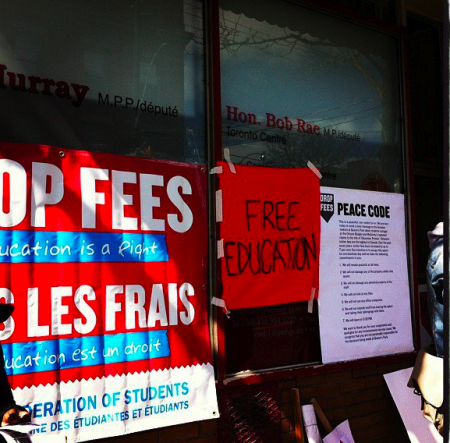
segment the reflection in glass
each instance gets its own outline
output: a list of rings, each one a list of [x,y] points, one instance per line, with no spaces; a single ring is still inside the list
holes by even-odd
[[[204,66],[202,3],[195,0],[171,1],[142,0],[129,2],[124,0],[104,1],[70,0],[49,2],[44,0],[5,0],[0,3],[0,119],[0,140],[13,142],[47,144],[65,148],[91,150],[156,158],[201,163],[205,163],[205,99],[203,78]],[[25,85],[14,84],[13,79],[25,78]],[[82,93],[76,95],[76,87],[82,87]],[[30,83],[30,77],[35,78],[35,88]]]
[[[403,192],[400,122],[397,42],[395,38],[284,2],[223,0],[222,4],[220,28],[222,92],[223,146],[230,148],[233,161],[239,164],[290,167],[305,166],[308,160],[320,168],[323,176],[322,185],[393,192]]]
[[[312,314],[307,311],[307,302],[233,311],[226,323],[226,370],[229,375],[246,370],[257,370],[296,365],[303,362],[317,363],[321,361],[321,354],[320,349],[317,302],[314,302],[314,309]]]

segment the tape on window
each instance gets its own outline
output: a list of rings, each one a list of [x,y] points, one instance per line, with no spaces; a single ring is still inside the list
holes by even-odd
[[[322,179],[322,176],[319,170],[309,161],[308,160],[307,165],[314,173],[315,174],[320,178],[318,179]]]
[[[212,168],[210,172],[210,174],[222,174],[223,172],[223,168],[222,166],[219,166]]]
[[[235,174],[236,174],[236,170],[234,165],[231,160],[230,156],[230,152],[228,148],[225,148],[224,151],[224,158],[227,162],[229,166],[231,172]]]
[[[231,312],[227,309],[226,305],[225,300],[217,298],[218,297],[213,297],[211,300],[211,304],[219,307],[223,309],[227,317],[230,318],[230,316]]]
[[[219,259],[224,257],[224,240],[222,239],[217,241],[217,255]]]
[[[222,197],[222,190],[217,190],[216,193],[216,222],[223,222],[223,216]]]
[[[316,289],[314,286],[311,290],[311,295],[308,304],[308,313],[313,313],[313,307],[314,299],[316,291]]]

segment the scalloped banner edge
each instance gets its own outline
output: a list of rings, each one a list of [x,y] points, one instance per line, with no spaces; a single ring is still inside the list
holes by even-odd
[[[37,388],[50,388],[58,385],[61,386],[75,386],[82,382],[94,382],[98,381],[106,383],[113,382],[118,382],[126,380],[127,376],[146,375],[151,378],[152,374],[165,374],[169,375],[180,370],[189,369],[193,370],[196,368],[201,368],[213,370],[212,364],[208,362],[209,363],[195,364],[197,365],[176,366],[172,368],[160,369],[148,371],[138,371],[121,374],[111,375],[92,378],[82,378],[65,382],[58,382],[28,386],[22,388],[18,387],[13,388],[13,391],[19,393],[26,393]]]

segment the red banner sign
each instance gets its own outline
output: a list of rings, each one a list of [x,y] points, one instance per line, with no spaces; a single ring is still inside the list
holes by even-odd
[[[206,176],[204,167],[199,166],[53,148],[45,146],[1,143],[0,148],[0,301],[15,304],[15,311],[0,332],[6,367],[17,400],[30,410],[33,420],[41,426],[35,438],[55,432],[80,440],[209,418],[217,413],[216,409],[206,306],[207,251]]]
[[[235,164],[236,174],[232,173],[227,163],[221,163],[224,172],[219,175],[222,195],[222,223],[220,223],[220,235],[223,239],[222,277],[223,285],[223,297],[228,309],[238,309],[280,304],[309,300],[314,287],[317,297],[320,244],[320,187],[318,178],[310,169],[294,168],[286,169],[240,166]]]

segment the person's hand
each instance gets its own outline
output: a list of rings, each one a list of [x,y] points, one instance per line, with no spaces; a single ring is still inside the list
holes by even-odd
[[[28,423],[32,420],[29,412],[19,407],[13,407],[4,413],[2,421],[0,427],[12,425],[16,425],[20,423]]]

